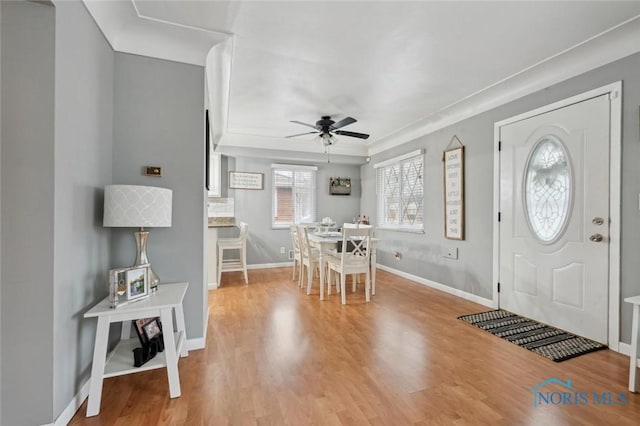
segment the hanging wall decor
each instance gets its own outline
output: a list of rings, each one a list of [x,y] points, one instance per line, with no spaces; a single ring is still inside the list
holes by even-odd
[[[329,179],[329,191],[331,195],[351,195],[351,178],[331,177]]]
[[[443,153],[444,208],[444,216],[445,238],[459,240],[464,240],[465,211],[464,200],[464,146],[455,134]]]
[[[264,189],[263,182],[264,173],[244,172],[230,171],[228,185],[229,189],[245,189],[260,190]]]

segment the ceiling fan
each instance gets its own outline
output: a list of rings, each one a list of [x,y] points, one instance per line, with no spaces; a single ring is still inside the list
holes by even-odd
[[[347,117],[337,122],[333,121],[330,116],[322,116],[322,118],[314,125],[295,120],[291,120],[291,122],[313,128],[316,131],[285,136],[289,138],[301,136],[309,134],[318,134],[317,138],[321,140],[324,146],[330,146],[336,143],[337,141],[333,134],[358,138],[363,139],[367,139],[369,134],[340,130],[337,130],[358,121],[351,117]]]

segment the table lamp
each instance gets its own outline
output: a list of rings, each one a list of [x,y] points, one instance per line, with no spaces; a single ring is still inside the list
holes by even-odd
[[[172,190],[156,187],[132,185],[107,185],[105,189],[103,227],[135,227],[141,229],[134,232],[136,244],[136,258],[134,266],[150,264],[146,251],[149,232],[145,231],[144,227],[170,227],[172,218]],[[148,274],[151,291],[155,291],[159,282],[159,278],[149,266]]]

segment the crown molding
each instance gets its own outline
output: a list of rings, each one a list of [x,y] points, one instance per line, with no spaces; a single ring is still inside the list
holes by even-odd
[[[329,154],[324,153],[323,147],[311,140],[306,141],[281,138],[269,137],[231,133],[225,133],[216,147],[216,152],[233,157],[236,156],[257,157],[279,160],[323,163],[329,161],[338,164],[366,164],[366,146],[350,145],[346,143],[339,143],[331,147]],[[294,149],[291,148],[294,143]]]
[[[134,0],[122,1],[97,1],[83,0],[84,5],[115,51],[133,54],[194,65],[205,66],[207,55],[212,47],[219,43],[223,42],[232,35],[226,32],[189,26],[158,19],[140,14]]]
[[[640,15],[639,15],[591,38],[483,89],[422,119],[368,145],[368,156],[375,155],[466,119],[508,103],[599,67],[636,53],[640,51]]]

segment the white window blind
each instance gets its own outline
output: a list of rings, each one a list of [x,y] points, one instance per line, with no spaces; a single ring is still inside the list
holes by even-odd
[[[424,156],[420,150],[412,153],[373,166],[377,169],[377,180],[378,226],[385,228],[404,230],[423,231],[423,205],[424,197],[423,176]]]
[[[287,227],[295,223],[315,222],[315,183],[316,167],[278,165],[272,165],[273,185],[273,202],[272,223],[273,227]]]

